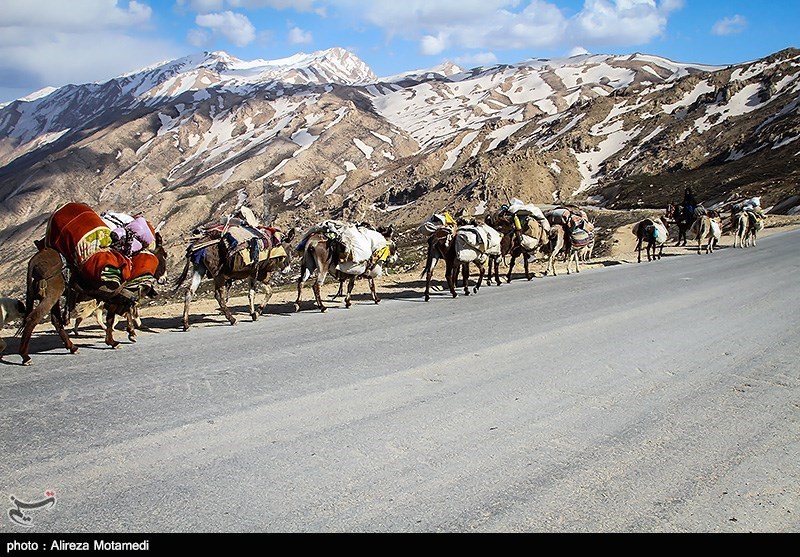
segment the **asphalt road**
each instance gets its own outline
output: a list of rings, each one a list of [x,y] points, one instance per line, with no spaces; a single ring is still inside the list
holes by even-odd
[[[140,342],[113,351],[98,341],[69,356],[53,335],[33,339],[33,367],[23,368],[12,354],[0,368],[0,434],[0,501],[39,501],[52,491],[58,504],[26,511],[29,529],[13,523],[3,508],[1,532],[800,532],[800,235],[800,231],[766,236],[756,247],[628,264],[482,289],[478,295],[453,299],[440,291],[426,304],[418,284],[375,307],[363,295],[352,308],[273,315],[259,321],[140,336]]]

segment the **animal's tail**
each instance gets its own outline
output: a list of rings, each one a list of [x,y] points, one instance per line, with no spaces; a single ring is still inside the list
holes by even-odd
[[[313,250],[305,249],[302,253],[301,257],[300,276],[298,280],[302,283],[308,280],[317,268],[316,261],[313,254]]]
[[[175,280],[174,285],[174,290],[177,290],[186,279],[188,275],[191,262],[189,257],[187,256],[185,265],[183,270],[180,276]]]
[[[419,277],[420,279],[425,278],[430,270],[433,258],[431,256],[433,248],[433,236],[428,237],[428,249],[426,259],[426,263]]]

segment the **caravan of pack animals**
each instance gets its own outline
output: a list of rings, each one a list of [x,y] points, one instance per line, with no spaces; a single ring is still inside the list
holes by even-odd
[[[0,328],[13,321],[19,321],[19,353],[25,366],[31,364],[30,347],[34,329],[48,317],[69,353],[78,351],[66,327],[74,320],[73,335],[81,321],[93,315],[105,331],[105,344],[115,348],[121,344],[113,337],[117,320],[124,319],[129,340],[134,342],[141,323],[138,304],[167,288],[167,255],[157,226],[143,216],[111,212],[99,213],[83,203],[67,203],[50,215],[44,239],[38,239],[28,264],[25,301],[2,297]],[[315,305],[322,313],[327,310],[321,291],[328,276],[337,281],[347,309],[352,305],[352,293],[356,279],[366,279],[373,302],[381,302],[374,282],[398,259],[394,228],[324,219],[301,235],[294,229],[284,231],[261,224],[251,209],[244,205],[220,222],[194,230],[187,243],[184,267],[171,287],[184,288],[182,329],[189,330],[191,304],[203,279],[211,279],[219,308],[231,325],[237,322],[227,303],[233,281],[247,281],[249,314],[253,321],[265,312],[273,291],[272,280],[275,273],[288,273],[293,262],[300,265],[294,311],[302,310],[304,285],[311,279]],[[543,275],[556,275],[557,263],[566,262],[566,272],[580,272],[580,263],[591,260],[597,232],[586,212],[577,206],[559,206],[547,209],[508,196],[508,202],[492,213],[471,217],[444,211],[432,215],[417,231],[427,237],[427,251],[422,276],[425,286],[420,295],[429,302],[435,269],[443,260],[446,287],[454,299],[461,287],[465,295],[478,293],[483,283],[501,285],[500,264],[506,262],[505,282],[511,282],[515,265],[520,259],[526,279],[532,280],[531,261],[540,260],[545,266]],[[635,237],[639,263],[644,249],[648,261],[659,260],[670,237],[669,227],[677,228],[676,246],[686,246],[689,237],[696,243],[697,254],[714,252],[721,235],[722,215],[698,205],[688,189],[683,202],[669,205],[661,217],[642,219],[629,229]],[[731,206],[730,225],[736,247],[754,246],[765,219],[758,197]],[[256,308],[256,294],[262,284],[267,289],[262,304]],[[477,270],[477,278],[470,289],[470,268]],[[7,344],[0,338],[0,358]]]

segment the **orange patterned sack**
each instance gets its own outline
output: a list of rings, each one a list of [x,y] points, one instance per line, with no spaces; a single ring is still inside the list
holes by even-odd
[[[131,261],[121,253],[111,249],[111,232],[96,212],[83,203],[68,203],[53,213],[49,220],[45,239],[46,245],[58,251],[74,269],[76,269],[83,280],[93,284],[111,283],[117,286],[129,279],[132,269]]]

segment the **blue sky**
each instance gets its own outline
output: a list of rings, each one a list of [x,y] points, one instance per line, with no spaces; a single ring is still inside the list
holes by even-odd
[[[530,58],[564,57],[579,52],[618,54],[641,52],[663,56],[676,61],[722,65],[754,60],[788,47],[800,47],[797,28],[800,21],[800,0],[246,0],[0,0],[0,102],[16,99],[45,87],[101,81],[156,63],[207,50],[222,50],[243,60],[272,59],[339,46],[352,51],[381,76],[431,67],[448,60],[467,68],[495,63],[514,63]]]

